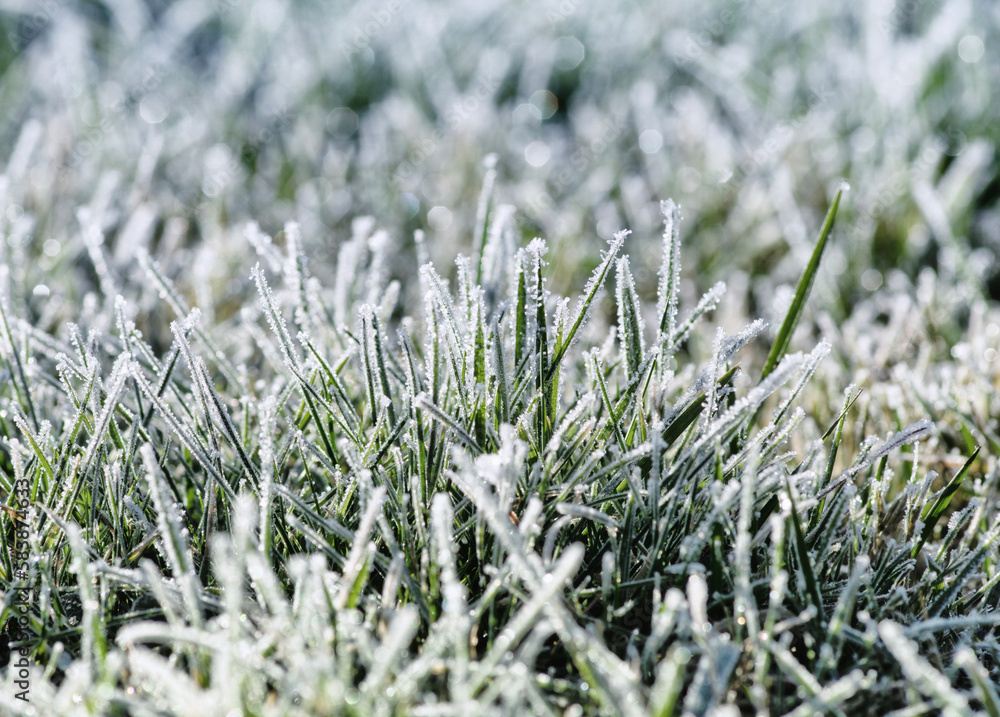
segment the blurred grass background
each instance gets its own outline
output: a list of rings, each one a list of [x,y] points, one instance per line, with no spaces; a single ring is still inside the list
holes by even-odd
[[[7,183],[0,190],[5,291],[44,329],[52,329],[100,299],[92,292],[104,281],[113,292],[139,276],[134,255],[147,248],[194,303],[235,312],[249,293],[243,227],[251,219],[273,235],[291,218],[300,222],[313,273],[328,273],[356,218],[371,215],[393,244],[391,273],[416,302],[414,230],[426,231],[431,258],[446,272],[457,252],[469,253],[485,156],[498,155],[497,204],[511,204],[523,240],[539,235],[548,239],[554,290],[577,291],[613,232],[629,227],[636,282],[643,299],[655,296],[660,199],[673,196],[683,208],[685,299],[690,304],[720,277],[730,286],[717,320],[734,332],[748,316],[781,317],[833,192],[842,177],[850,183],[801,334],[827,335],[845,372],[830,379],[832,392],[869,369],[882,380],[895,362],[915,360],[921,345],[946,362],[967,333],[975,305],[1000,294],[996,97],[1000,68],[995,52],[1000,8],[988,2],[959,0],[825,4],[814,7],[785,2],[644,3],[387,1],[350,3],[213,0],[27,3],[0,1],[0,151]],[[891,330],[903,302],[928,309],[906,341],[875,347]],[[151,290],[138,299],[149,339],[169,341],[166,316]],[[87,226],[103,233],[106,275],[96,271]],[[927,269],[924,300],[918,297],[919,276]],[[692,347],[707,353],[711,345],[696,338]]]
[[[850,183],[794,348],[810,348],[823,336],[834,349],[803,396],[808,435],[818,435],[837,418],[848,383],[864,388],[846,429],[841,456],[855,456],[868,433],[884,435],[930,415],[939,430],[919,459],[921,467],[952,475],[979,443],[988,447],[972,470],[974,489],[955,497],[953,510],[964,508],[971,494],[996,504],[1000,407],[1000,233],[997,112],[999,8],[988,1],[939,0],[801,5],[789,2],[608,3],[390,0],[357,3],[262,0],[117,0],[94,2],[0,0],[0,291],[35,343],[73,323],[111,335],[114,296],[125,294],[145,339],[161,354],[170,343],[172,313],[135,259],[146,250],[220,334],[240,323],[240,308],[257,302],[247,268],[256,261],[243,234],[253,220],[281,246],[286,221],[299,221],[312,275],[332,286],[338,251],[368,216],[386,233],[391,276],[401,281],[408,313],[420,306],[415,231],[426,233],[429,256],[446,276],[457,253],[470,253],[486,158],[497,158],[496,204],[510,206],[523,244],[536,235],[548,240],[550,289],[576,294],[614,233],[625,228],[639,295],[654,304],[660,245],[659,200],[672,196],[682,207],[684,307],[721,278],[730,288],[714,319],[733,334],[758,315],[777,329],[837,185]],[[712,334],[694,335],[685,350],[704,359],[712,350]],[[905,451],[890,494],[898,495],[917,457]],[[759,375],[764,339],[743,357],[748,376]],[[801,455],[809,446],[793,435],[789,447]],[[613,324],[614,301],[605,297],[604,312]]]
[[[300,220],[317,261],[335,251],[352,217],[370,213],[407,249],[413,228],[427,229],[434,254],[443,258],[468,245],[484,155],[494,151],[500,158],[499,200],[517,205],[522,230],[566,245],[558,252],[565,276],[578,276],[613,232],[628,226],[652,251],[658,227],[657,200],[672,195],[683,207],[690,265],[707,277],[740,271],[753,278],[750,299],[766,307],[774,289],[799,268],[838,179],[852,185],[828,268],[827,300],[842,316],[894,267],[912,275],[923,266],[959,272],[964,263],[996,293],[997,193],[995,100],[1000,66],[993,52],[999,9],[985,1],[843,3],[813,8],[790,3],[709,2],[694,10],[679,3],[481,2],[283,3],[273,0],[4,3],[0,19],[3,116],[0,137],[11,183],[5,200],[36,216],[32,245],[53,237],[72,255],[74,219],[59,215],[82,202],[106,203],[102,223],[122,262],[133,250],[124,241],[160,246],[170,219],[188,222],[178,247],[195,252],[216,233],[251,217],[273,232],[290,216]],[[121,235],[142,205],[156,216],[144,232]],[[647,293],[655,284],[648,271],[636,278]]]

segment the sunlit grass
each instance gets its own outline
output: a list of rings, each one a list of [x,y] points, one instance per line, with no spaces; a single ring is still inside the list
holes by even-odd
[[[888,5],[578,2],[151,2],[123,1],[0,7],[0,266],[0,622],[12,636],[19,588],[31,588],[24,639],[6,647],[28,653],[33,714],[554,714],[999,714],[1000,311],[997,307],[996,218],[996,25],[989,5],[958,0]],[[0,713],[27,713],[13,664],[0,644]]]
[[[943,710],[995,705],[995,695],[980,677],[994,658],[997,534],[989,519],[997,499],[978,483],[941,538],[935,528],[977,456],[937,491],[915,448],[934,432],[926,420],[903,426],[886,440],[867,439],[855,456],[838,451],[858,394],[846,386],[844,410],[824,434],[805,418],[800,399],[831,347],[821,342],[809,353],[787,353],[842,198],[839,189],[781,330],[774,334],[761,381],[735,385],[741,351],[767,340],[760,321],[731,336],[715,331],[713,354],[699,365],[682,350],[691,333],[711,331],[706,319],[724,286],[685,313],[678,300],[680,217],[666,201],[660,298],[654,312],[641,305],[629,269],[627,232],[616,235],[577,301],[546,290],[546,242],[537,238],[524,249],[502,245],[509,214],[493,208],[487,184],[480,264],[460,258],[454,287],[429,263],[422,268],[423,312],[398,306],[379,266],[385,241],[365,222],[341,253],[350,286],[330,285],[309,274],[297,225],[284,228],[285,251],[251,228],[260,263],[247,266],[259,298],[221,325],[183,304],[169,280],[147,260],[148,274],[176,315],[171,346],[157,353],[134,326],[134,305],[119,296],[109,334],[70,329],[37,345],[26,325],[5,310],[4,491],[18,479],[31,485],[31,507],[23,518],[34,558],[26,580],[11,580],[12,516],[3,517],[5,584],[36,587],[31,655],[49,676],[34,685],[33,700],[57,711],[87,690],[86,709],[288,713],[502,710],[557,711],[578,703],[587,711],[635,714],[705,713],[727,703],[763,711],[889,709],[905,705],[902,679]],[[609,289],[614,266],[617,326],[603,326],[592,305]],[[909,466],[900,490],[891,465]]]

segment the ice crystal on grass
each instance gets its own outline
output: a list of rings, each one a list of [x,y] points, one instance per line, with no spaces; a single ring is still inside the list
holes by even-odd
[[[358,107],[341,107],[321,133],[299,124],[269,151],[259,145],[208,183],[187,220],[165,215],[152,187],[173,145],[157,138],[134,173],[109,172],[84,192],[84,210],[44,213],[31,168],[42,136],[27,124],[3,178],[0,322],[0,618],[12,618],[15,584],[38,586],[29,640],[35,708],[42,713],[479,714],[809,714],[930,708],[957,714],[996,707],[998,551],[997,392],[1000,313],[927,277],[914,286],[886,271],[877,280],[902,286],[890,300],[850,283],[864,252],[832,229],[841,191],[822,215],[794,199],[825,195],[810,182],[792,192],[785,155],[777,156],[768,195],[790,244],[725,255],[712,249],[708,203],[734,235],[768,238],[773,217],[757,217],[751,178],[730,196],[688,199],[692,266],[726,275],[731,290],[700,275],[681,285],[680,208],[665,200],[659,241],[645,194],[663,178],[605,172],[621,140],[603,136],[587,179],[598,234],[607,238],[623,212],[637,232],[620,231],[586,264],[591,233],[569,221],[521,246],[547,214],[499,202],[524,190],[502,162],[488,161],[471,232],[449,233],[451,174],[392,189],[406,226],[345,215],[381,160],[370,157],[373,132],[404,156],[389,130],[400,99],[387,96],[356,125]],[[549,111],[542,133],[587,125],[592,105],[563,82],[590,84],[591,69],[571,73],[577,38],[566,29],[548,62],[559,71],[558,98],[534,59],[502,82],[520,124]],[[923,166],[914,242],[956,244],[965,228],[945,221],[980,165],[962,157],[943,162],[939,148],[932,169]],[[742,309],[768,303],[797,274],[801,276],[772,337]],[[259,7],[252,29],[234,14],[224,21],[247,48],[286,28]],[[323,145],[323,175],[350,179],[305,183],[290,160],[300,144]],[[224,189],[244,171],[278,176],[275,209],[260,206],[264,184]],[[29,258],[66,277],[59,300],[30,289],[41,280]],[[630,122],[659,122],[649,91],[629,92]],[[716,163],[735,151],[721,123],[687,119],[677,128],[720,133]],[[230,243],[232,214],[245,219],[253,206],[261,224],[239,224],[260,265]],[[428,83],[412,95],[447,117],[447,93]],[[676,92],[676,113],[708,112],[696,93]],[[704,53],[687,73],[707,82],[721,72]],[[174,28],[178,48],[194,40],[169,11],[155,22]],[[628,126],[649,158],[660,131]],[[820,232],[809,261],[799,234],[812,221]],[[193,179],[171,159],[162,173],[181,186]],[[290,71],[282,93],[313,92]],[[6,667],[2,709],[21,709],[7,697],[15,672]],[[424,235],[424,200],[433,202],[434,232]],[[15,572],[27,540],[29,569]],[[153,96],[138,111],[155,119]],[[660,246],[658,275],[647,250]],[[949,181],[928,184],[942,165]]]
[[[616,293],[618,308],[618,323],[624,358],[626,380],[635,378],[645,352],[641,313],[634,280],[630,271],[627,257],[622,257],[617,262]]]
[[[915,644],[904,636],[901,626],[890,620],[884,620],[878,625],[879,634],[886,646],[898,660],[907,679],[921,692],[931,698],[946,717],[956,717],[970,713],[970,706],[967,699],[951,687],[950,680],[921,657]]]
[[[679,207],[671,200],[666,200],[660,203],[660,209],[664,222],[664,229],[662,245],[662,261],[659,273],[657,313],[659,320],[658,333],[663,334],[667,337],[668,342],[672,343],[677,326],[678,299],[680,288],[681,269],[680,238],[679,228],[680,218]]]

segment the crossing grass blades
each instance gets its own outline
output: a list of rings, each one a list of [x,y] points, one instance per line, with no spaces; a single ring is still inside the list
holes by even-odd
[[[996,685],[999,527],[987,498],[947,510],[978,466],[976,453],[936,491],[935,475],[920,466],[918,446],[934,430],[929,420],[898,427],[889,438],[867,440],[855,456],[840,450],[857,392],[847,386],[837,418],[824,434],[807,421],[801,394],[831,347],[822,342],[807,353],[789,353],[842,197],[838,189],[784,321],[773,335],[760,379],[738,384],[741,352],[768,349],[768,329],[758,320],[731,337],[716,330],[711,355],[698,362],[689,346],[726,290],[720,283],[693,307],[680,306],[680,209],[666,201],[657,305],[644,307],[632,277],[626,231],[615,235],[577,299],[558,297],[546,288],[546,243],[538,238],[520,247],[511,209],[493,205],[491,173],[482,199],[472,258],[459,258],[452,282],[429,262],[419,272],[424,306],[399,306],[400,287],[380,269],[387,241],[372,241],[371,223],[359,222],[342,249],[334,286],[310,277],[298,227],[290,223],[275,241],[251,224],[246,231],[260,263],[246,267],[259,299],[218,323],[190,305],[152,256],[142,261],[173,319],[170,349],[157,353],[136,325],[135,286],[103,299],[99,320],[46,335],[20,317],[17,296],[3,299],[0,488],[6,500],[17,480],[30,484],[31,509],[1,515],[2,620],[11,617],[13,587],[33,587],[31,656],[38,666],[32,706],[46,714],[577,714],[887,713],[914,703],[945,714],[1000,714]],[[14,580],[15,524],[27,526],[32,557],[27,578]],[[612,327],[597,306],[612,289],[617,315]],[[894,466],[911,472],[902,491],[891,489]],[[23,708],[3,689],[4,711]]]

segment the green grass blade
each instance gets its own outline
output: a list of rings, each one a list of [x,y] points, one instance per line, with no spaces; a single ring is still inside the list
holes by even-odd
[[[958,491],[980,452],[981,446],[977,446],[970,457],[937,497],[932,504],[926,505],[920,518],[924,523],[924,528],[918,541],[911,551],[911,556],[916,557],[927,540],[929,540],[938,521],[950,503],[953,496]]]
[[[697,420],[703,409],[708,396],[707,389],[694,398],[670,423],[665,426],[661,435],[665,444],[669,446],[681,436],[688,427]],[[717,384],[721,388],[730,386],[740,370],[740,365],[731,368],[718,379]]]
[[[980,701],[984,706],[989,717],[1000,717],[1000,697],[997,692],[997,686],[991,682],[989,673],[976,657],[975,653],[969,646],[963,646],[956,654],[954,662],[966,672],[972,680]]]
[[[577,332],[585,322],[591,310],[593,302],[598,292],[602,288],[613,263],[625,240],[630,232],[622,231],[615,234],[609,245],[608,250],[603,254],[601,262],[593,272],[586,286],[576,309],[575,317],[572,325],[565,337],[554,350],[551,361],[552,371],[557,368],[572,344]],[[518,291],[518,298],[520,303],[521,284],[519,282]],[[515,356],[515,366],[519,364],[519,356]]]
[[[617,287],[616,294],[618,313],[619,336],[625,361],[624,362],[626,380],[632,380],[636,375],[644,357],[643,335],[640,310],[634,279],[629,268],[628,256],[618,259],[616,277]]]
[[[497,174],[497,155],[489,155],[484,162],[486,170],[477,210],[473,237],[474,241],[474,250],[473,259],[476,271],[475,279],[476,284],[481,284],[483,277],[483,262],[486,253],[485,249],[494,200],[494,191]]]
[[[832,229],[842,194],[847,186],[843,183],[838,189],[828,211],[809,262],[799,281],[790,307],[780,328],[767,358],[761,376],[761,380],[773,371],[787,351],[793,334],[798,324],[816,276],[822,256]]]
[[[794,499],[790,479],[786,476],[786,488],[789,500],[791,504],[790,513],[792,521],[794,536],[794,541],[799,567],[802,572],[810,602],[817,608],[817,627],[824,622],[824,609],[811,559],[809,553],[797,508]]]
[[[518,255],[516,263],[518,268],[517,275],[514,342],[514,368],[519,367],[523,358],[526,338],[527,324],[527,284],[526,271],[524,265],[524,254],[522,249]]]
[[[14,385],[17,393],[26,406],[34,428],[38,430],[39,424],[27,379],[18,349],[14,341],[8,322],[5,306],[5,297],[0,295],[0,339],[0,352],[5,362],[10,363],[7,353],[12,357],[18,380]]]

